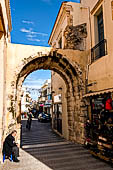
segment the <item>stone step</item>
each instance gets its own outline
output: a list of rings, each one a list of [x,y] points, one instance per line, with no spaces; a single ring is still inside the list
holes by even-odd
[[[69,142],[65,143],[63,142],[62,146],[61,143],[55,143],[55,145],[47,146],[39,147],[39,145],[33,145],[33,147],[32,148],[28,148],[28,150],[36,150],[36,149],[44,151],[49,150],[56,150],[61,149],[59,150],[66,149],[71,149],[76,148],[76,150],[81,150],[85,148],[81,147],[77,147],[68,143]],[[49,144],[50,144],[50,143],[49,142]],[[57,144],[58,144],[58,145],[57,146]],[[26,148],[26,150],[27,150],[27,149]],[[89,151],[88,150],[88,152],[89,152]]]
[[[82,145],[76,143],[76,144],[70,142],[70,143],[66,142],[66,140],[57,135],[51,130],[50,125],[51,124],[42,123],[42,124],[36,121],[34,121],[32,125],[32,128],[30,132],[27,132],[25,128],[23,132],[24,137],[22,138],[23,142],[23,148],[28,154],[33,156],[38,161],[39,161],[45,165],[53,170],[103,170],[111,170],[111,167],[107,164],[93,157],[92,156],[89,152],[89,151],[85,149]]]
[[[65,155],[65,154],[60,156],[63,156],[61,157],[57,157],[59,156],[54,157],[51,155],[47,156],[49,155],[43,156],[39,154],[38,156],[35,155],[36,158],[41,159],[41,158],[46,160],[46,162],[52,161],[56,163],[60,161],[66,162],[64,161],[68,162],[66,161],[71,161],[73,158],[73,160],[77,159],[75,160],[80,159],[82,159],[80,160],[84,159],[84,155],[78,155],[80,156],[76,155],[69,156],[71,155]],[[89,159],[91,157],[88,153],[87,155],[86,153],[85,158]]]
[[[58,152],[58,154],[60,150],[60,154],[62,152],[72,152],[73,154],[73,151],[78,152],[76,151],[81,152],[82,151],[83,153],[83,151],[87,153],[89,153],[89,151],[85,150],[84,150],[81,148],[73,148],[69,147],[71,148],[67,147],[63,148],[53,147],[55,148],[47,147],[42,147],[44,148],[40,147],[42,148],[38,147],[40,148],[35,147],[37,148],[31,148],[33,149],[29,148],[26,149],[25,147],[25,150],[29,152],[36,152],[47,153],[51,152],[49,153]]]
[[[87,151],[83,150],[79,151],[80,150],[76,151],[76,149],[69,150],[65,149],[64,151],[60,150],[62,151],[59,150],[55,151],[57,150],[52,150],[48,151],[50,150],[46,151],[41,151],[37,150],[29,151],[27,150],[28,153],[33,154],[35,155],[40,153],[42,156],[45,155],[49,156],[50,155],[56,157],[58,154],[58,157],[60,153],[60,156],[65,155],[71,155],[69,156],[75,155],[79,155],[77,156],[82,155],[84,154],[85,157],[85,154],[89,154]]]
[[[75,160],[70,160],[66,162],[63,161],[62,163],[62,161],[58,163],[55,162],[55,164],[54,169],[58,169],[62,167],[65,169],[65,167],[72,166],[76,169],[74,170],[78,169],[76,170],[83,168],[87,168],[87,170],[89,169],[90,170],[91,167],[92,169],[92,167],[96,169],[96,168],[100,168],[101,167],[106,168],[104,167],[108,168],[108,165],[107,165],[100,161],[94,160],[96,159],[90,159],[92,160],[88,159],[80,160],[73,159]],[[46,164],[46,161],[43,162]],[[106,170],[108,170],[107,168]]]

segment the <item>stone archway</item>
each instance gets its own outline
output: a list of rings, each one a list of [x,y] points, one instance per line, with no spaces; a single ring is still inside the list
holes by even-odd
[[[67,105],[68,119],[69,137],[70,140],[77,140],[77,133],[79,138],[79,132],[76,131],[77,127],[75,127],[75,124],[77,116],[77,112],[80,112],[79,104],[77,107],[77,103],[79,103],[80,97],[78,86],[80,89],[81,84],[79,84],[79,80],[80,81],[77,73],[73,65],[63,56],[59,54],[54,52],[52,57],[51,53],[49,56],[42,56],[31,61],[24,65],[21,71],[18,75],[16,84],[17,90],[17,98],[16,102],[17,102],[16,110],[18,110],[18,114],[17,117],[20,113],[19,112],[20,109],[19,108],[21,91],[22,84],[26,76],[27,75],[34,71],[39,69],[52,70],[58,73],[62,78],[65,82],[67,89]]]
[[[17,65],[13,79],[13,81],[11,81],[11,87],[12,91],[10,97],[12,97],[8,100],[11,100],[12,106],[8,107],[10,114],[13,110],[13,117],[17,118],[19,116],[20,112],[19,105],[20,105],[21,95],[21,90],[22,84],[27,75],[28,75],[32,72],[39,69],[52,70],[56,72],[61,76],[65,83],[67,88],[67,96],[66,94],[67,99],[68,125],[69,135],[69,139],[73,141],[76,141],[80,143],[83,143],[84,139],[84,131],[83,127],[84,119],[84,115],[83,108],[84,102],[82,102],[82,96],[84,93],[85,87],[83,79],[83,67],[82,69],[79,62],[79,65],[76,59],[72,60],[69,53],[68,58],[62,51],[50,50],[50,52],[45,54],[41,53],[43,52],[39,52],[33,53],[35,54],[31,56],[31,55],[23,59],[23,57]],[[82,52],[77,52],[76,56],[80,55],[84,55],[83,54]]]

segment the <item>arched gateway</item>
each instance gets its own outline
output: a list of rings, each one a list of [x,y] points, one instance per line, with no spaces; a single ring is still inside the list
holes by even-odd
[[[6,121],[10,123],[6,123],[6,131],[16,127],[16,128],[20,128],[18,121],[17,121],[21,112],[20,106],[21,96],[21,92],[22,84],[26,77],[32,72],[39,69],[52,70],[56,72],[61,76],[64,81],[66,85],[67,110],[68,116],[68,120],[69,140],[71,140],[76,141],[82,143],[84,142],[84,118],[86,110],[85,109],[84,101],[82,101],[82,96],[85,92],[84,77],[84,56],[85,56],[84,52],[67,50],[55,50],[48,47],[41,47],[25,45],[11,44],[9,44],[8,47],[7,75],[6,82],[6,94],[7,98],[6,109]]]

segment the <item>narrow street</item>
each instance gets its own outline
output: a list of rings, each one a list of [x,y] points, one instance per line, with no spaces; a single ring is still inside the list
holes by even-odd
[[[23,150],[31,155],[35,158],[49,167],[54,170],[102,170],[112,170],[112,168],[106,163],[100,160],[93,157],[89,152],[89,151],[84,148],[80,145],[71,143],[60,137],[52,131],[51,127],[49,123],[41,123],[34,119],[32,122],[31,131],[26,130],[26,120],[22,120],[22,146]]]

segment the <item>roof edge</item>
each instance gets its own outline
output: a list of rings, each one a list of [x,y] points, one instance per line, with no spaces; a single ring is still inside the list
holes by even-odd
[[[69,1],[63,1],[61,5],[58,13],[55,21],[53,27],[49,38],[48,43],[50,46],[50,40],[52,36],[53,31],[55,27],[57,21],[61,10],[63,5],[67,3]]]

